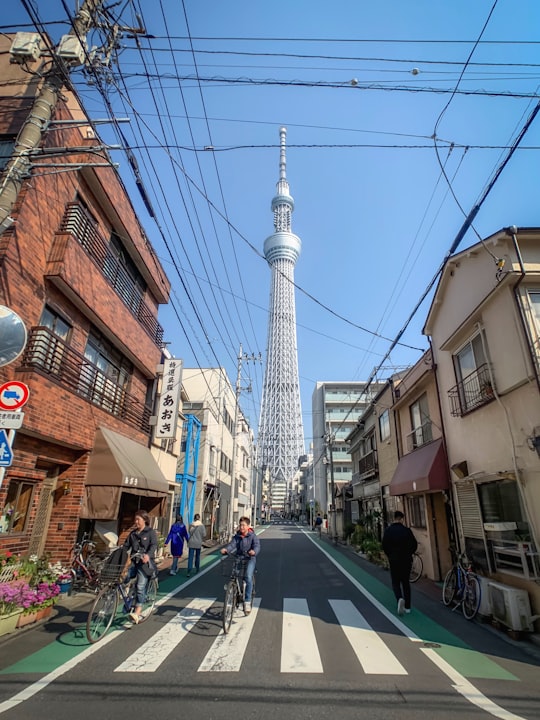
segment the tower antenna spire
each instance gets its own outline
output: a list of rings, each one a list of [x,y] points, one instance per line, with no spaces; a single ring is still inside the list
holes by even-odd
[[[304,455],[304,441],[300,399],[297,346],[294,285],[294,268],[301,251],[301,241],[291,230],[291,218],[294,207],[294,201],[290,194],[286,173],[286,127],[279,128],[280,139],[280,157],[277,190],[271,205],[274,216],[274,233],[265,240],[264,253],[272,271],[266,364],[263,388],[257,448],[257,464],[260,472],[270,483],[270,506],[277,510],[288,511],[287,503],[300,456]]]

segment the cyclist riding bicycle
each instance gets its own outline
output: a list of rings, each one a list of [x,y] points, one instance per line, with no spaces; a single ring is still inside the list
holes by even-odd
[[[131,619],[136,625],[140,621],[142,608],[146,599],[146,593],[149,579],[156,574],[156,567],[154,559],[158,544],[157,532],[149,526],[150,519],[148,513],[143,510],[138,510],[134,517],[135,529],[131,531],[123,546],[130,551],[132,560],[126,580],[136,577],[136,602],[134,610],[130,614]]]
[[[318,513],[313,525],[313,530],[317,530],[319,534],[319,536],[321,535],[323,520],[320,514],[321,513]]]
[[[221,554],[233,554],[239,557],[248,557],[244,578],[246,582],[245,599],[245,613],[249,614],[251,610],[251,601],[253,582],[253,577],[256,565],[256,557],[260,551],[260,542],[258,537],[250,526],[250,519],[244,516],[239,519],[239,528],[229,544],[221,550]]]

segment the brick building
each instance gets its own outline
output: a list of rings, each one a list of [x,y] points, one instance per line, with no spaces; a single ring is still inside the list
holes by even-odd
[[[0,491],[0,551],[46,554],[65,560],[78,533],[93,526],[95,519],[116,527],[120,535],[131,524],[134,510],[140,506],[159,516],[164,514],[168,484],[149,450],[150,427],[148,421],[153,409],[156,367],[161,360],[162,330],[157,320],[158,305],[168,302],[170,284],[147,238],[118,175],[105,154],[75,95],[64,88],[54,109],[52,121],[43,134],[40,150],[32,160],[32,171],[24,181],[11,213],[14,223],[0,235],[0,304],[16,312],[26,326],[28,337],[24,352],[14,361],[0,368],[0,384],[18,379],[31,389],[22,427],[15,432],[12,465],[6,469]],[[39,87],[38,78],[9,63],[10,36],[0,37],[0,147],[8,161],[17,135],[30,110]],[[5,159],[1,181],[6,175]]]

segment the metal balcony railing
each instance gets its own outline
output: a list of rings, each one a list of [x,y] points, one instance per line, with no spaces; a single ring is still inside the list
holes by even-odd
[[[462,416],[492,401],[495,396],[488,364],[484,363],[447,392],[451,403],[451,414],[456,417]]]
[[[126,391],[126,389],[109,378],[95,365],[82,355],[71,348],[62,340],[53,334],[49,328],[38,326],[31,329],[26,347],[22,356],[22,369],[29,370],[35,369],[47,375],[64,387],[95,405],[119,418],[128,424],[146,433],[150,432],[149,420],[152,410]]]
[[[406,436],[408,452],[412,452],[414,449],[418,448],[427,443],[432,441],[433,437],[432,432],[432,424],[431,420],[426,420],[423,424],[419,426]]]
[[[359,473],[360,479],[364,479],[366,477],[375,474],[377,467],[377,460],[376,451],[372,450],[366,455],[359,459]]]
[[[162,347],[163,335],[163,329],[150,309],[143,300],[143,294],[116,255],[110,250],[109,245],[100,234],[95,220],[81,203],[74,202],[67,204],[59,232],[71,234],[84,249],[89,256],[96,264],[108,282],[158,347]]]

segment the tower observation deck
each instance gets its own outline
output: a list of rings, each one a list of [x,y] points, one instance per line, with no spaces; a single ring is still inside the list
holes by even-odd
[[[269,475],[271,502],[274,509],[284,509],[291,482],[298,468],[298,459],[305,453],[301,409],[298,368],[294,282],[294,268],[301,251],[301,241],[291,230],[291,218],[294,206],[286,176],[286,129],[282,127],[280,131],[280,159],[277,191],[271,205],[274,216],[274,233],[264,241],[264,253],[271,269],[271,284],[266,364],[263,387],[257,449],[257,462],[259,470]]]

